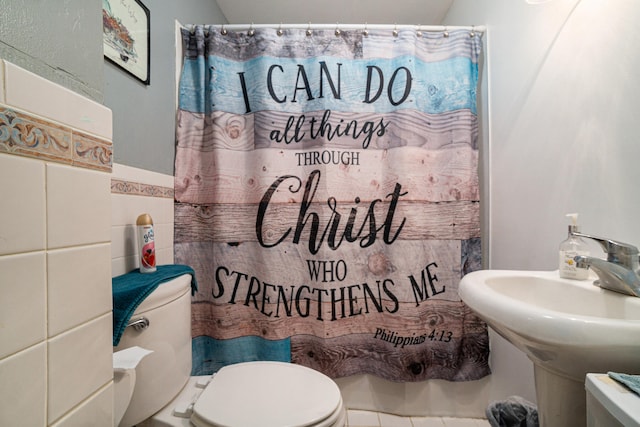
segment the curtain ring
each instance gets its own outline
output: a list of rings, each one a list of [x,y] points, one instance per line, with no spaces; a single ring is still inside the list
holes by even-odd
[[[369,33],[367,26],[367,22],[365,22],[364,29],[362,33],[364,37],[368,37]]]
[[[306,30],[306,36],[311,36],[312,34],[311,26],[311,22],[308,22],[308,26]]]
[[[392,33],[394,37],[398,37],[398,35],[397,24],[393,24],[395,25],[394,28],[394,29]]]
[[[277,33],[278,36],[282,36],[283,35],[282,24],[281,22],[280,24],[276,33]]]
[[[248,31],[248,35],[251,37],[255,35],[255,31],[253,27],[253,22],[252,22]]]
[[[416,36],[418,37],[422,37],[423,35],[421,28],[421,24],[420,23],[416,32]]]
[[[443,33],[443,37],[447,38],[449,37],[449,33],[447,28],[445,25]]]
[[[339,23],[337,21],[336,26],[336,28],[334,34],[335,32],[335,36],[339,37],[341,35],[341,31],[339,27]]]
[[[224,25],[222,25],[221,30],[221,34],[225,36],[229,33],[228,32],[225,28]]]
[[[471,38],[475,37],[475,28],[473,25],[469,34],[470,39]]]

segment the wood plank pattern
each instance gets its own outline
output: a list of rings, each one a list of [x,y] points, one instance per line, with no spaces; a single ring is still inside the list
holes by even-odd
[[[339,202],[353,202],[356,197],[363,201],[383,199],[392,192],[397,184],[401,184],[403,193],[402,200],[415,201],[442,202],[465,200],[479,200],[479,185],[477,173],[478,151],[464,145],[438,150],[427,150],[415,147],[384,150],[326,150],[315,153],[273,149],[244,152],[228,150],[204,151],[193,157],[193,150],[183,149],[176,152],[176,163],[181,166],[176,171],[175,189],[176,201],[199,204],[220,203],[258,203],[279,177],[291,176],[284,185],[294,185],[291,190],[298,189],[296,194],[281,188],[272,197],[272,203],[283,203],[299,202],[304,194],[303,182],[307,182],[313,170],[320,170],[315,197],[319,201],[333,197]],[[322,158],[331,159],[330,164],[323,164]]]
[[[406,146],[415,146],[435,150],[461,144],[466,144],[477,149],[478,127],[477,116],[465,109],[434,115],[412,110],[397,111],[384,114],[368,113],[346,113],[338,111],[330,111],[310,112],[305,115],[300,131],[296,136],[300,139],[288,144],[271,140],[273,130],[280,131],[280,137],[293,116],[298,126],[298,116],[277,112],[256,112],[254,116],[255,132],[254,139],[256,148],[302,149],[319,147],[349,149],[385,149]],[[329,132],[318,133],[318,128],[322,123],[332,125],[326,129],[345,131],[345,135],[328,138]],[[316,134],[312,133],[309,124],[312,120],[319,125],[314,128]],[[375,131],[367,141],[367,126]]]
[[[307,307],[301,300],[300,313],[294,302],[291,316],[286,315],[285,311],[274,304],[268,304],[255,306],[242,303],[226,304],[218,306],[208,301],[194,303],[192,309],[192,336],[206,335],[219,339],[223,339],[251,335],[271,340],[275,340],[300,335],[314,335],[318,337],[331,338],[355,334],[368,334],[370,338],[384,340],[380,337],[373,337],[379,327],[385,330],[392,344],[396,335],[408,337],[418,337],[436,330],[440,338],[440,332],[445,331],[440,342],[461,337],[463,333],[481,333],[485,326],[481,320],[472,315],[464,303],[447,301],[427,302],[422,306],[417,306],[413,303],[400,303],[395,313],[372,311],[351,316],[349,304],[325,302]],[[308,314],[303,317],[299,313]]]
[[[177,131],[174,227],[175,262],[193,266],[199,287],[192,300],[192,335],[200,339],[206,367],[232,362],[238,350],[245,357],[258,357],[267,342],[280,357],[287,358],[335,377],[367,372],[393,381],[421,381],[432,378],[462,381],[479,379],[489,373],[487,326],[459,299],[458,284],[463,274],[481,268],[478,162],[479,123],[476,114],[477,68],[481,42],[466,31],[454,31],[448,35],[402,30],[394,38],[382,31],[344,31],[336,36],[332,30],[285,30],[279,35],[272,29],[222,34],[217,27],[196,26],[193,37],[182,31],[187,52],[181,81]]]
[[[256,206],[240,204],[210,204],[206,205],[176,204],[174,211],[175,222],[174,239],[176,243],[198,241],[235,242],[257,241],[256,224]],[[405,202],[397,206],[394,216],[396,228],[403,218],[407,220],[401,231],[401,239],[408,240],[439,239],[467,239],[480,236],[479,221],[479,202],[459,201],[461,202],[435,203]],[[269,208],[269,214],[265,217],[262,234],[268,244],[280,238],[289,230],[295,230],[301,206],[292,203],[288,204],[281,203]],[[313,203],[307,211],[317,213],[323,231],[332,217],[333,211],[325,204]],[[374,210],[379,224],[383,221],[389,207],[388,203],[377,203]],[[347,222],[351,205],[347,204],[344,208],[340,208],[343,214],[338,230],[342,232]],[[310,226],[304,226],[300,241],[309,241]],[[360,218],[357,227],[361,226],[364,220]]]
[[[317,110],[329,110],[340,111],[351,110],[386,113],[398,110],[412,109],[435,114],[464,109],[476,110],[476,90],[477,66],[470,57],[458,56],[433,62],[425,61],[415,56],[359,59],[350,56],[349,47],[339,45],[336,51],[321,56],[301,57],[292,60],[262,55],[242,61],[216,56],[207,56],[207,62],[185,58],[181,80],[179,108],[183,111],[206,112],[220,110],[242,114],[266,110],[301,113]],[[203,90],[196,89],[204,81]],[[302,47],[297,45],[290,48],[296,50]]]
[[[352,335],[330,339],[323,339],[309,335],[292,337],[292,362],[313,368],[331,377],[336,378],[365,373],[374,375],[394,382],[412,382],[433,379],[445,379],[451,381],[468,381],[477,380],[491,373],[488,363],[489,345],[487,330],[474,334],[469,332],[461,339],[454,339],[448,343],[426,341],[425,345],[405,348],[401,352],[388,343],[378,340],[373,340],[367,335]]]
[[[228,337],[254,335],[270,340],[291,337],[292,361],[314,368],[334,378],[363,373],[369,373],[394,381],[420,381],[428,379],[440,378],[456,381],[476,380],[490,373],[488,365],[488,336],[485,323],[474,314],[462,302],[454,303],[441,302],[428,311],[420,313],[408,306],[401,307],[403,315],[408,315],[409,321],[401,320],[399,316],[370,315],[358,322],[337,320],[328,325],[315,319],[307,318],[291,321],[268,319],[255,315],[239,315],[236,309],[222,309],[226,316],[212,316],[209,303],[198,303],[193,306],[193,336],[207,335],[221,339]]]
[[[178,147],[209,151],[218,148],[246,151],[256,148],[307,149],[320,147],[338,149],[386,149],[404,146],[416,146],[432,150],[444,148],[460,144],[467,144],[477,150],[478,130],[478,117],[469,110],[465,109],[437,114],[428,114],[413,110],[394,111],[386,114],[334,111],[308,111],[302,119],[289,113],[273,111],[260,111],[243,115],[220,111],[207,114],[179,110],[177,120]],[[376,131],[367,133],[367,128]],[[277,135],[282,141],[275,140]],[[313,132],[310,123],[314,123]],[[295,131],[299,125],[300,131]]]
[[[285,304],[292,299],[291,294],[317,301],[321,289],[323,299],[331,298],[330,292],[335,292],[336,298],[349,293],[359,300],[358,305],[366,302],[374,310],[376,301],[393,309],[399,303],[405,302],[417,305],[427,300],[460,301],[457,291],[462,272],[460,240],[432,240],[428,241],[399,241],[389,247],[380,241],[368,248],[349,247],[337,252],[324,247],[317,255],[311,255],[303,245],[285,244],[270,250],[262,250],[256,242],[233,244],[206,242],[175,244],[175,261],[193,266],[198,282],[198,291],[193,298],[194,302],[208,301],[215,305],[261,301],[266,297],[273,302],[283,299]],[[433,277],[433,288],[429,282],[429,276]]]

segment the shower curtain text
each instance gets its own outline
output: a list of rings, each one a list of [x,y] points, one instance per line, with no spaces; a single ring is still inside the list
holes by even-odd
[[[387,31],[327,30],[261,29],[250,32],[220,31],[218,27],[199,26],[182,31],[186,54],[180,82],[175,173],[175,260],[193,266],[200,287],[192,302],[193,374],[210,374],[227,364],[251,360],[284,360],[308,366],[335,378],[367,372],[393,381],[418,381],[435,378],[456,381],[474,380],[489,374],[487,328],[458,297],[457,284],[464,273],[480,268],[477,87],[481,38],[461,29],[449,32]]]

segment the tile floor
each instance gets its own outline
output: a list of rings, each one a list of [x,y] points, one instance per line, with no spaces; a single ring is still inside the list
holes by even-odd
[[[489,427],[490,425],[486,419],[471,419],[442,417],[403,417],[389,414],[359,410],[348,410],[348,427]]]

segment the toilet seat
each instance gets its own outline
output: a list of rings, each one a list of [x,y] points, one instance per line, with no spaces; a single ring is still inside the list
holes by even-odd
[[[345,412],[340,391],[336,383],[324,374],[306,367],[290,363],[261,361],[241,363],[227,366],[219,370],[194,404],[191,423],[197,427],[328,427],[338,425]]]

